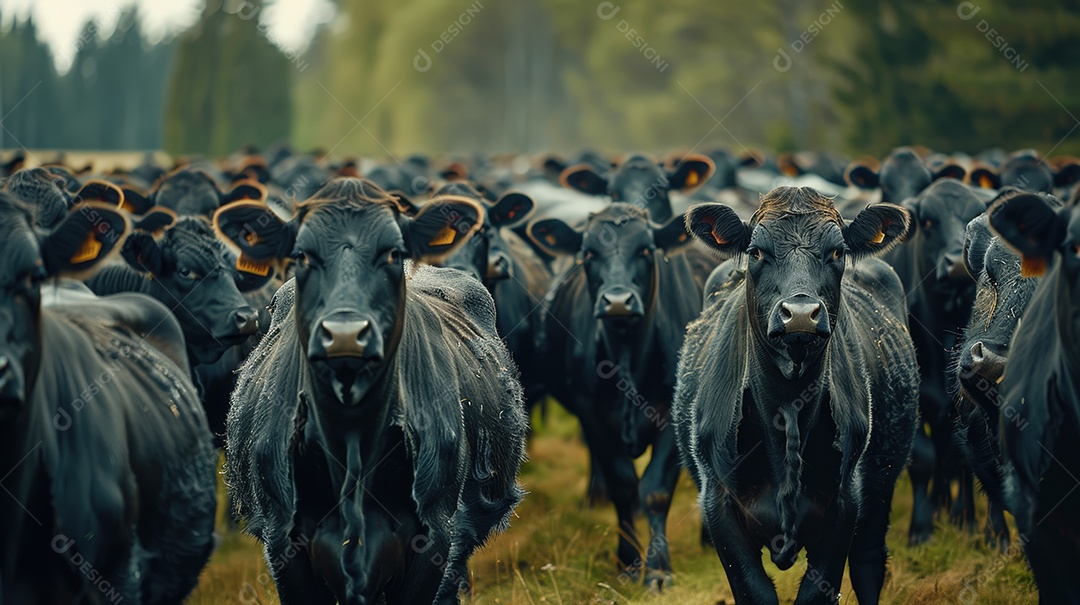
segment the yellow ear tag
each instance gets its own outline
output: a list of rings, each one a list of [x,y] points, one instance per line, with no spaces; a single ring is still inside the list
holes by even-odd
[[[980,187],[985,188],[989,188],[987,189],[993,188],[993,182],[991,178],[984,174],[980,176],[979,181]]]
[[[551,246],[555,246],[556,244],[556,239],[553,234],[549,234],[543,239]]]
[[[877,234],[869,242],[875,244],[880,244],[884,241],[885,237],[883,230],[879,230]]]
[[[699,181],[699,174],[695,171],[690,171],[686,178],[686,186],[692,186],[696,185]]]
[[[456,235],[456,231],[449,226],[444,226],[428,243],[429,246],[442,246],[451,244],[455,241]]]
[[[86,240],[69,260],[73,264],[80,264],[97,258],[102,248],[101,242],[97,241],[91,233]]]
[[[241,271],[265,277],[269,272],[271,263],[267,261],[261,263],[245,255],[240,255],[237,259],[236,268]]]
[[[132,213],[136,213],[136,208],[130,203],[125,199],[120,202],[119,207],[121,209]]]
[[[1032,277],[1040,277],[1044,275],[1046,271],[1046,260],[1043,258],[1036,258],[1025,256],[1023,255],[1021,265],[1021,277],[1027,278]]]
[[[715,241],[718,245],[723,246],[728,244],[728,241],[724,239],[717,235],[715,231],[712,231],[711,233]]]

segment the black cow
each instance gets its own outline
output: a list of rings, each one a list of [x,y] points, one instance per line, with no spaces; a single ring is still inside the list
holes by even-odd
[[[538,308],[552,280],[551,270],[511,228],[523,224],[533,210],[533,200],[526,195],[512,192],[505,195],[493,204],[486,203],[478,192],[465,183],[453,183],[441,188],[430,203],[437,204],[442,196],[465,196],[485,206],[485,219],[477,233],[440,264],[470,273],[484,284],[494,299],[498,331],[522,373],[521,380],[527,405],[535,405],[546,393],[547,389],[543,382],[541,368],[544,364],[536,349],[536,336],[539,331],[541,315]]]
[[[106,267],[86,283],[96,294],[103,295],[124,292],[139,292],[152,296],[171,310],[183,329],[187,355],[192,365],[192,376],[198,387],[214,435],[223,435],[230,393],[235,380],[234,373],[244,355],[230,355],[224,364],[217,363],[235,347],[245,354],[250,349],[241,345],[259,332],[259,312],[245,297],[245,292],[261,287],[271,276],[268,264],[238,264],[238,258],[215,234],[209,221],[202,217],[182,217],[173,224],[160,225],[160,236],[153,233],[156,229],[136,231],[125,241],[121,252],[126,264]],[[150,214],[176,219],[168,212],[157,210]]]
[[[1002,406],[998,390],[1008,358],[1010,341],[1022,315],[1027,307],[1038,283],[1038,278],[1022,276],[1021,258],[990,231],[987,215],[982,214],[968,224],[965,245],[965,262],[971,274],[977,278],[977,291],[971,317],[957,354],[956,370],[960,396],[956,440],[989,499],[989,513],[985,530],[987,541],[1007,552],[1011,538],[1002,513],[1006,505],[1001,467],[1002,461],[999,443],[999,423],[1015,422],[1017,417],[1015,408]],[[1059,207],[1061,202],[1048,196],[1047,201]]]
[[[951,515],[955,523],[974,523],[974,503],[969,472],[964,470],[962,457],[953,440],[955,422],[953,388],[955,374],[949,372],[951,353],[959,343],[958,336],[968,323],[975,292],[975,283],[964,267],[963,252],[966,224],[985,211],[986,206],[965,184],[947,177],[934,183],[918,195],[903,202],[912,214],[913,228],[909,239],[886,257],[905,286],[911,336],[918,354],[920,371],[920,410],[924,425],[929,425],[930,435],[920,428],[910,469],[913,486],[914,504],[908,542],[915,544],[925,542],[932,534],[935,508],[952,506]],[[962,498],[953,502],[949,485],[954,478],[961,481]]]
[[[1064,162],[1056,168],[1051,166],[1034,149],[1026,149],[1011,153],[1000,167],[981,165],[973,168],[969,176],[970,182],[982,188],[995,189],[1010,186],[1029,191],[1051,193],[1071,186],[1080,181],[1080,162],[1073,159]]]
[[[675,214],[669,194],[673,191],[690,191],[704,184],[711,177],[714,167],[711,160],[706,156],[691,154],[681,159],[673,169],[668,170],[642,155],[635,154],[605,174],[597,172],[591,165],[582,164],[569,167],[560,175],[564,186],[592,195],[610,195],[612,201],[629,203],[647,211],[653,221],[662,224],[669,222]]]
[[[673,416],[683,460],[700,490],[699,504],[737,603],[778,603],[774,588],[761,563],[761,547],[769,546],[772,560],[781,570],[791,568],[800,549],[806,547],[809,566],[795,603],[836,603],[845,562],[850,557],[852,583],[860,603],[876,603],[885,577],[885,540],[894,485],[909,456],[917,422],[918,373],[903,306],[903,290],[897,275],[877,257],[899,241],[909,229],[909,213],[895,205],[872,205],[847,224],[828,198],[809,188],[780,187],[766,196],[751,221],[744,223],[730,207],[720,204],[698,204],[687,213],[687,223],[696,238],[724,257],[747,258],[744,268],[731,259],[717,269],[702,317],[690,325],[680,357]]]
[[[658,590],[670,579],[671,567],[665,532],[666,520],[679,471],[678,457],[668,412],[675,383],[676,356],[686,324],[698,314],[704,275],[696,269],[691,252],[670,254],[690,241],[680,219],[661,227],[652,226],[645,211],[627,203],[615,202],[589,217],[582,233],[556,218],[532,222],[528,230],[535,241],[555,255],[576,255],[577,264],[558,280],[546,300],[541,349],[551,393],[580,419],[586,440],[617,513],[619,526],[618,561],[634,575],[643,564],[632,514],[641,501],[648,519],[651,537],[644,562],[645,579],[650,588]],[[640,483],[632,461],[652,445],[652,457]]]
[[[166,309],[146,296],[134,295],[97,299],[88,293],[78,301],[63,293],[49,307],[42,304],[45,278],[84,275],[116,249],[128,225],[122,213],[101,203],[79,204],[46,236],[34,227],[33,208],[2,192],[0,197],[0,294],[0,444],[0,464],[5,470],[0,498],[0,601],[7,603],[178,603],[191,591],[212,550],[216,500],[215,455],[206,420],[187,375],[179,328]]]
[[[91,180],[74,191],[69,188],[69,182],[62,176],[43,168],[20,170],[5,181],[4,188],[22,200],[31,204],[36,208],[35,217],[37,226],[47,229],[52,229],[67,216],[70,209],[83,200],[96,200],[113,206],[120,205],[124,198],[121,188],[103,181]]]
[[[966,173],[963,167],[954,163],[945,163],[932,172],[916,151],[908,147],[896,148],[882,163],[878,171],[866,162],[854,162],[847,167],[846,178],[849,183],[857,188],[871,190],[880,189],[881,193],[880,201],[887,203],[900,203],[919,194],[937,180],[943,178],[963,179]]]
[[[467,576],[467,559],[494,531],[505,527],[523,492],[516,482],[527,426],[516,369],[497,333],[492,298],[479,282],[455,269],[422,267],[407,277],[406,259],[420,260],[448,255],[483,222],[483,208],[469,199],[447,197],[411,218],[401,216],[394,199],[367,180],[339,177],[298,208],[300,214],[285,224],[259,203],[241,202],[221,209],[214,218],[222,233],[245,232],[233,242],[255,259],[294,255],[297,273],[275,296],[271,329],[242,369],[228,421],[226,476],[237,515],[249,522],[245,529],[262,541],[282,603],[432,602],[453,603]]]
[[[135,208],[140,209],[156,205],[170,209],[180,216],[197,215],[209,217],[220,207],[233,201],[248,200],[260,200],[265,201],[267,194],[265,187],[256,181],[241,181],[232,185],[228,191],[223,191],[213,176],[200,168],[182,167],[160,178],[151,190],[147,199],[135,199],[134,190],[128,192],[129,202]]]
[[[1080,213],[1074,204],[1058,208],[1043,195],[1023,194],[1000,199],[988,212],[992,229],[1021,255],[1021,276],[1042,276],[1012,340],[1000,392],[1002,408],[1015,410],[1016,421],[1001,423],[1001,442],[1005,461],[1006,495],[1040,591],[1040,603],[1080,603],[1080,576],[1075,572],[1080,563],[1080,490],[1075,489],[1080,472],[1080,349],[1075,336],[1080,333]]]

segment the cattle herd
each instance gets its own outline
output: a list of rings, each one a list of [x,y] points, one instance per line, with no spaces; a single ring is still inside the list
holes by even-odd
[[[1018,536],[1044,603],[1080,603],[1080,339],[1080,160],[989,150],[974,156],[903,147],[880,160],[849,161],[827,153],[622,155],[496,155],[344,161],[279,145],[220,158],[105,170],[58,161],[27,168],[20,153],[0,167],[0,603],[179,603],[192,591],[214,548],[219,456],[232,519],[261,542],[282,603],[457,603],[469,589],[469,556],[507,525],[525,493],[516,476],[526,457],[531,409],[552,397],[577,416],[592,459],[587,499],[611,501],[618,518],[614,568],[661,592],[674,576],[665,525],[679,475],[685,468],[698,488],[703,540],[715,548],[737,603],[778,603],[762,551],[783,571],[805,550],[807,565],[796,603],[836,603],[846,565],[859,604],[878,603],[886,575],[886,539],[895,484],[906,468],[912,482],[911,546],[932,539],[935,516],[974,530],[976,498],[987,498],[986,541],[1003,550]],[[647,519],[647,537],[634,530],[639,513]]]

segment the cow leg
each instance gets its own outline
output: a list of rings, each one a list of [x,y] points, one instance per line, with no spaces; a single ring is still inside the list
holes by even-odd
[[[674,431],[670,424],[660,431],[659,439],[653,446],[653,453],[641,481],[641,496],[650,530],[650,542],[646,553],[645,582],[651,591],[657,592],[672,581],[672,571],[666,535],[666,522],[680,469],[679,460]]]
[[[1010,538],[1009,529],[1004,516],[1004,512],[1003,507],[999,504],[990,499],[988,507],[988,515],[985,530],[985,537],[986,541],[990,546],[998,548],[1000,552],[1005,553],[1009,551],[1010,545]]]
[[[728,582],[736,603],[751,603],[757,605],[778,605],[779,603],[774,584],[764,570],[761,557],[761,545],[752,543],[745,534],[741,525],[737,520],[731,506],[727,505],[715,491],[709,489],[698,496],[704,522],[707,527],[713,544],[727,576]]]
[[[928,541],[932,533],[934,508],[929,496],[929,484],[935,468],[935,454],[934,445],[921,427],[916,433],[909,470],[913,491],[913,509],[911,523],[909,531],[909,545],[914,546]]]
[[[933,504],[932,515],[939,510],[950,511],[953,503],[951,488],[952,479],[957,478],[951,426],[940,420],[931,424],[931,437],[935,454],[935,461],[930,493],[930,499]]]
[[[1075,567],[1078,558],[1080,547],[1067,533],[1063,531],[1058,519],[1051,517],[1036,527],[1024,547],[1025,552],[1039,590],[1039,605],[1048,605],[1060,603],[1080,603],[1080,583],[1077,579]]]
[[[610,502],[602,476],[599,472],[595,456],[590,453],[589,477],[587,490],[586,501],[588,507],[593,508],[606,504]]]
[[[892,484],[879,496],[871,496],[866,499],[862,515],[857,524],[849,553],[849,562],[852,587],[860,605],[874,605],[878,602],[885,580],[888,551],[885,540],[889,524],[889,519],[894,488]]]
[[[975,515],[974,488],[973,475],[969,466],[965,465],[960,469],[959,482],[959,498],[953,502],[950,512],[950,520],[957,527],[973,534],[976,528]]]
[[[280,541],[281,545],[275,545],[270,542],[265,542],[264,551],[282,605],[305,604],[309,603],[317,605],[333,605],[337,601],[323,582],[319,581],[315,576],[307,549],[292,547],[290,540],[286,537]]]
[[[624,453],[624,446],[604,427],[599,427],[585,415],[581,418],[586,439],[604,482],[617,513],[619,537],[617,556],[620,566],[633,577],[637,578],[642,563],[640,546],[634,525],[634,513],[637,506],[638,488],[638,480],[636,470],[630,456]]]
[[[856,524],[856,512],[853,506],[841,504],[834,523],[822,534],[826,537],[819,543],[807,548],[808,568],[802,579],[797,597],[795,601],[796,605],[824,605],[837,603],[845,565],[852,542]],[[866,604],[860,599],[860,605]]]

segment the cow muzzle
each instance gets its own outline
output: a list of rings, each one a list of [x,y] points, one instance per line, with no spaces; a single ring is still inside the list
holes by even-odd
[[[827,339],[831,334],[828,312],[822,302],[808,295],[802,294],[780,301],[776,306],[770,318],[768,329],[769,337],[782,339],[788,345],[794,344],[805,345],[811,344],[820,339]]]
[[[979,376],[994,383],[998,382],[1004,374],[1007,357],[996,352],[988,345],[981,341],[976,341],[961,355],[960,366],[962,374],[961,379]]]
[[[510,259],[504,254],[500,252],[494,252],[489,254],[486,272],[486,280],[491,281],[496,281],[506,279],[510,277]]]
[[[352,359],[368,362],[376,362],[381,361],[383,354],[382,340],[370,320],[351,314],[333,314],[319,321],[309,340],[308,357],[313,361],[337,359]]]
[[[598,295],[594,311],[594,317],[598,319],[609,319],[624,320],[639,319],[644,316],[644,306],[639,296],[634,292],[628,289],[618,288],[602,292]]]

